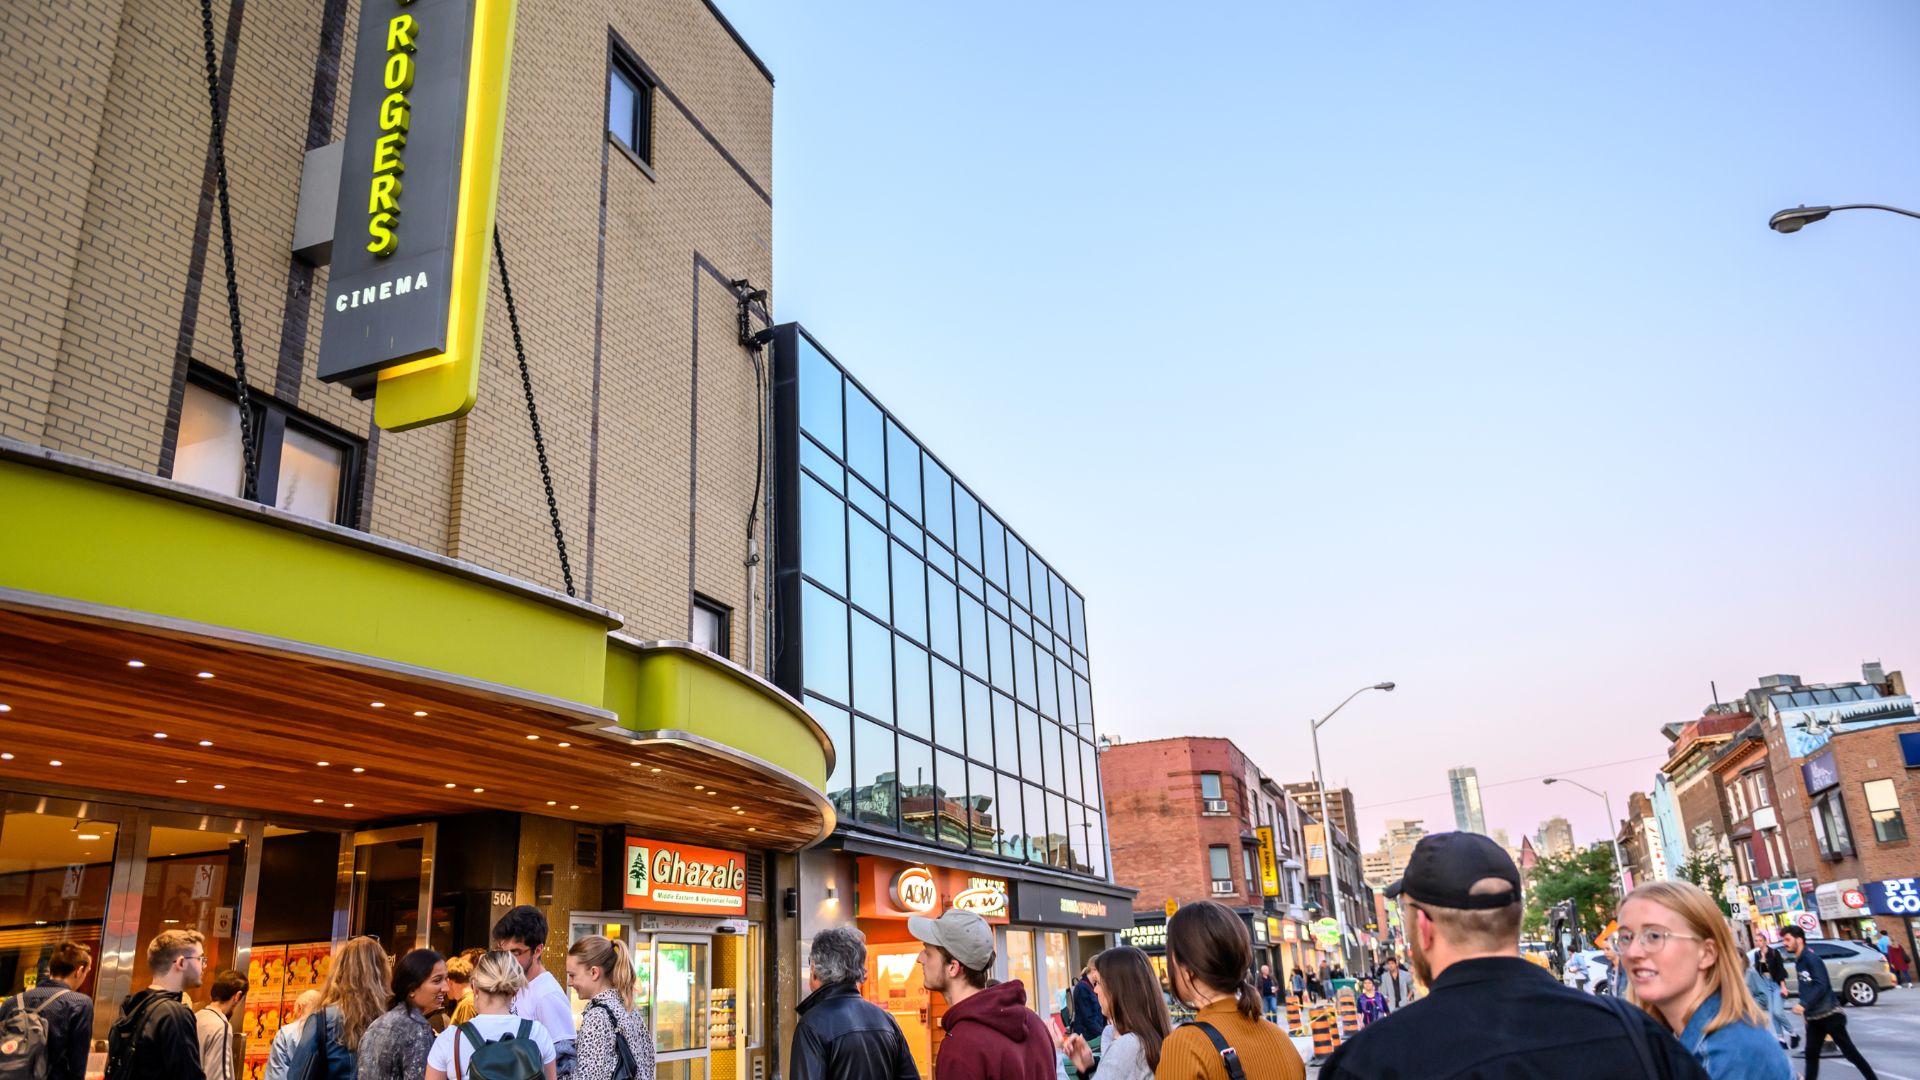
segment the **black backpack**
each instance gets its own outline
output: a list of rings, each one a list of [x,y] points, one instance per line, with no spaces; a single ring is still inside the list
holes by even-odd
[[[615,1063],[609,1080],[637,1080],[639,1076],[637,1062],[613,1012],[604,1003],[596,1002],[589,1007],[600,1009],[605,1012],[615,1035]]]
[[[540,1080],[544,1075],[544,1065],[538,1045],[531,1037],[532,1023],[531,1019],[521,1019],[517,1034],[509,1034],[490,1042],[483,1039],[478,1030],[471,1022],[460,1025],[459,1030],[474,1047],[465,1066],[472,1070],[473,1080]],[[460,1080],[461,1072],[459,1049],[456,1036],[454,1059],[456,1080]]]
[[[40,1013],[49,1003],[70,991],[63,988],[30,1009],[25,1006],[24,993],[15,995],[7,1004],[12,1008],[0,1020],[0,1080],[45,1080],[48,1073],[48,1025]]]

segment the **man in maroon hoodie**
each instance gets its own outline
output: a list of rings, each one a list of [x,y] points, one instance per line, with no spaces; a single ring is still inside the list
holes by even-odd
[[[934,1064],[934,1080],[1055,1080],[1058,1074],[1053,1039],[1042,1019],[1026,1005],[1026,989],[1019,980],[995,984],[989,976],[995,960],[994,932],[981,916],[954,908],[935,919],[917,916],[909,919],[909,932],[925,945],[919,957],[926,989],[941,992],[949,1006],[940,1022],[946,1033]]]

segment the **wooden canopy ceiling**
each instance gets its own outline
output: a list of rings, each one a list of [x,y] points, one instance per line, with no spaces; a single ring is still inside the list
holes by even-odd
[[[175,626],[137,624],[96,613],[0,604],[0,784],[9,779],[79,791],[108,802],[117,796],[223,808],[285,820],[351,826],[490,809],[546,814],[580,822],[629,826],[648,835],[717,845],[795,850],[821,840],[832,819],[819,792],[747,755],[702,740],[623,730],[597,709],[364,665],[354,658],[293,652],[270,643],[220,638]]]

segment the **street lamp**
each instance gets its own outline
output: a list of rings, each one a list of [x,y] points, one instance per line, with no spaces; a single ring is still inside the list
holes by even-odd
[[[1770,218],[1768,227],[1782,234],[1790,234],[1798,231],[1806,225],[1825,219],[1830,213],[1842,210],[1865,209],[1880,210],[1920,219],[1920,212],[1882,204],[1846,204],[1837,206],[1798,207],[1779,211]]]
[[[1343,942],[1346,938],[1346,925],[1339,900],[1337,880],[1334,869],[1331,819],[1328,810],[1328,798],[1317,735],[1320,728],[1358,695],[1368,690],[1392,691],[1396,684],[1392,681],[1385,681],[1357,689],[1323,717],[1311,723],[1317,783],[1321,807],[1321,822],[1323,829],[1323,851],[1327,872],[1328,893],[1334,917],[1340,928]]]
[[[1609,828],[1609,842],[1613,851],[1620,894],[1624,901],[1625,895],[1626,877],[1617,836],[1617,822],[1611,809],[1610,797],[1606,792],[1598,791],[1576,781],[1555,777],[1548,777],[1543,780],[1543,785],[1551,785],[1558,782],[1570,784],[1602,799],[1605,806]]]

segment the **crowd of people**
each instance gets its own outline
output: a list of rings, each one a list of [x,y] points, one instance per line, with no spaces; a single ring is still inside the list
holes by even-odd
[[[1796,971],[1804,1041],[1786,1015],[1786,960],[1768,947],[1743,953],[1711,895],[1684,881],[1642,884],[1623,901],[1608,946],[1613,976],[1587,993],[1520,956],[1521,877],[1510,856],[1486,836],[1449,832],[1422,838],[1388,896],[1401,905],[1410,972],[1393,956],[1360,978],[1353,1000],[1364,1025],[1322,1064],[1321,1080],[1415,1077],[1696,1080],[1794,1080],[1789,1051],[1804,1044],[1805,1078],[1818,1080],[1821,1047],[1830,1039],[1867,1080],[1876,1075],[1852,1041],[1826,966],[1797,927],[1785,927],[1782,941]],[[1227,907],[1205,900],[1180,907],[1166,922],[1165,982],[1145,952],[1124,945],[1097,953],[1059,1004],[1063,1024],[1053,1028],[1032,1008],[1021,980],[995,981],[995,931],[980,915],[958,909],[909,919],[924,987],[944,1001],[931,1080],[1056,1080],[1065,1071],[1086,1080],[1304,1080],[1305,1066],[1291,1038],[1275,1021],[1283,991],[1267,966],[1255,972],[1246,924]],[[635,1007],[635,968],[624,942],[591,935],[568,948],[565,978],[584,1006],[578,1020],[558,978],[542,965],[548,923],[535,907],[519,906],[493,927],[494,947],[448,958],[421,948],[391,960],[375,938],[353,938],[336,953],[322,987],[301,995],[271,1044],[265,1080],[654,1080],[656,1049],[643,1012]],[[150,983],[125,1001],[107,1040],[106,1080],[236,1080],[232,1023],[248,986],[237,971],[214,972],[206,1005],[192,1011],[185,993],[209,982],[204,941],[198,931],[165,930],[147,947]],[[894,1016],[860,994],[868,956],[860,930],[836,926],[811,940],[809,983],[787,1061],[790,1080],[920,1080],[919,1067]],[[45,1080],[84,1080],[93,1004],[82,992],[92,960],[82,945],[54,949],[44,981],[0,1008],[0,1026],[29,1009],[40,1025]],[[1309,1004],[1339,975],[1294,971],[1285,996]],[[1193,1012],[1190,1022],[1175,1024],[1168,998]]]
[[[493,928],[494,947],[449,957],[421,948],[392,959],[372,936],[350,939],[335,953],[322,987],[300,994],[269,1045],[265,1080],[654,1080],[655,1047],[644,1013],[635,1007],[635,968],[625,943],[594,935],[575,942],[566,953],[566,980],[586,1006],[577,1025],[568,995],[542,961],[549,926],[536,907],[514,907]],[[237,1080],[234,1024],[248,988],[246,976],[230,969],[209,974],[204,936],[197,930],[167,930],[154,937],[145,950],[150,982],[124,1002],[106,1040],[105,1080]],[[54,949],[47,964],[48,979],[0,1007],[0,1026],[16,1015],[38,1021],[27,1048],[25,1039],[0,1041],[0,1056],[37,1054],[34,1076],[50,1080],[84,1080],[94,1021],[92,1000],[78,991],[93,963],[86,947],[69,942]],[[187,994],[205,985],[208,1003],[192,1010]]]

